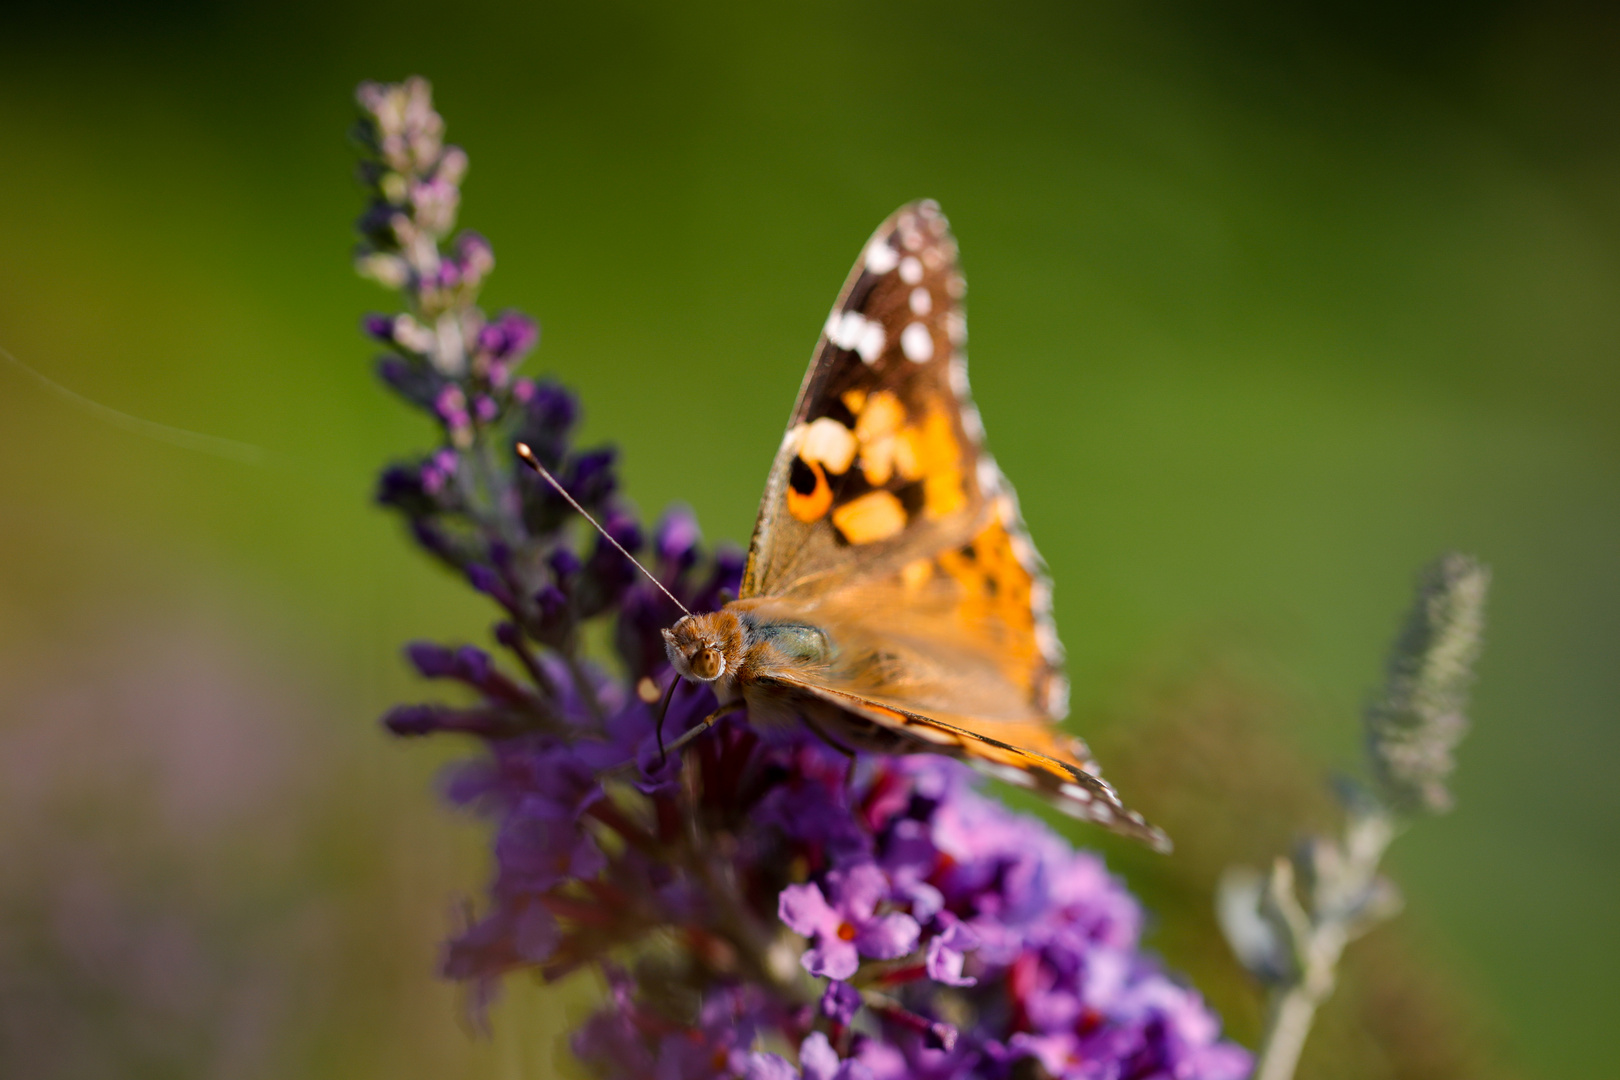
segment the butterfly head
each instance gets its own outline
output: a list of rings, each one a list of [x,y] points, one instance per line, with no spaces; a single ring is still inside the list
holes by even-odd
[[[695,681],[709,683],[722,678],[732,671],[736,664],[730,659],[734,652],[733,645],[738,633],[735,617],[724,612],[686,615],[663,632],[667,654],[672,665],[682,677]]]

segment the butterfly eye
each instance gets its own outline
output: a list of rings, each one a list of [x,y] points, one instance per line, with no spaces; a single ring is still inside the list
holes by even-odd
[[[708,645],[704,645],[694,652],[689,659],[688,665],[694,677],[700,680],[709,681],[716,679],[724,672],[725,662],[721,652]]]

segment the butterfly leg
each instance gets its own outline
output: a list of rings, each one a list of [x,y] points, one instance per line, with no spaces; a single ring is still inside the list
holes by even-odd
[[[746,708],[745,702],[739,699],[721,706],[668,745],[668,753],[677,753],[694,740],[709,730],[713,725],[726,716]]]
[[[720,707],[673,741],[668,744],[666,756],[661,759],[660,767],[669,754],[678,753],[687,745],[706,732],[721,719],[730,714],[746,708],[746,704],[740,699]],[[605,781],[635,770],[637,766],[637,760],[633,758],[601,770],[595,775],[599,781]]]

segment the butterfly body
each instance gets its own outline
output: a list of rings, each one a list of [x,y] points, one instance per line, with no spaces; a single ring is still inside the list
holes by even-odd
[[[722,704],[747,705],[750,723],[769,726],[805,718],[821,734],[846,747],[896,753],[933,751],[962,758],[994,775],[1039,790],[1066,812],[1166,849],[1165,835],[1128,809],[1098,776],[1083,743],[1057,728],[1068,707],[1061,651],[1050,612],[1050,582],[1020,517],[1014,492],[983,445],[983,426],[969,394],[964,348],[966,334],[955,242],[937,205],[926,201],[901,208],[871,238],[829,317],[768,479],[738,598],[718,612],[687,615],[664,633],[669,660],[682,677],[712,684]]]

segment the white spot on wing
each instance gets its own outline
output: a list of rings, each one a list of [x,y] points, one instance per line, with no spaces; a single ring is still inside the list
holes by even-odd
[[[854,347],[865,364],[873,364],[881,355],[886,344],[886,335],[882,324],[874,320],[868,320]]]
[[[1016,492],[1003,480],[997,503],[997,511],[1000,521],[1008,526],[1010,530],[1016,529],[1022,532],[1022,524]],[[1027,544],[1028,537],[1026,533],[1024,537]]]
[[[959,346],[965,342],[967,335],[966,320],[960,312],[952,311],[947,314],[945,322],[948,337],[953,344]]]
[[[964,403],[961,408],[961,419],[963,428],[970,441],[981,444],[985,435],[985,429],[979,412],[975,406],[970,403]]]
[[[1034,634],[1038,648],[1044,657],[1048,658],[1059,657],[1063,654],[1062,646],[1050,621],[1045,619],[1036,620],[1034,628]]]
[[[992,497],[1001,489],[1000,472],[991,454],[985,453],[979,459],[976,470],[978,483],[981,493],[986,497]]]
[[[1059,789],[1063,795],[1078,802],[1085,803],[1090,802],[1092,797],[1090,792],[1080,785],[1072,783],[1062,783]]]
[[[857,449],[857,442],[853,432],[843,424],[829,417],[821,417],[809,424],[799,448],[799,456],[807,462],[818,462],[835,475],[848,471]]]
[[[916,285],[921,282],[924,274],[922,263],[914,256],[907,255],[899,264],[899,273],[902,281],[909,285]]]
[[[932,309],[932,295],[926,288],[919,286],[912,289],[909,298],[909,305],[912,312],[917,315],[922,316],[929,314]]]
[[[791,427],[785,432],[779,452],[791,449],[796,453],[802,439],[808,427],[808,424],[800,423]]]
[[[900,341],[903,352],[913,362],[922,363],[932,359],[934,352],[933,338],[927,326],[919,322],[915,322],[908,325],[902,332]]]
[[[948,370],[948,376],[952,390],[958,399],[965,402],[969,397],[970,389],[967,371],[966,358],[959,353],[955,353],[951,358]]]
[[[1026,569],[1033,567],[1037,564],[1037,557],[1031,542],[1021,529],[1009,528],[1009,545],[1016,560]],[[1010,512],[1003,520],[1007,521],[1016,520]],[[1006,508],[1002,511],[1006,513],[1011,508]]]
[[[851,350],[856,348],[866,328],[867,321],[859,312],[848,311],[841,314],[835,313],[829,320],[826,331],[829,342],[842,349]]]
[[[918,250],[925,244],[925,239],[919,227],[916,215],[910,212],[901,215],[897,223],[897,227],[902,245],[906,249],[912,251]]]
[[[886,238],[876,238],[869,246],[865,256],[865,266],[867,271],[875,275],[883,275],[893,270],[899,261],[899,254],[888,242]]]
[[[1061,718],[1067,715],[1069,703],[1069,682],[1063,675],[1054,673],[1049,680],[1046,698],[1046,709],[1049,715],[1057,718]]]

